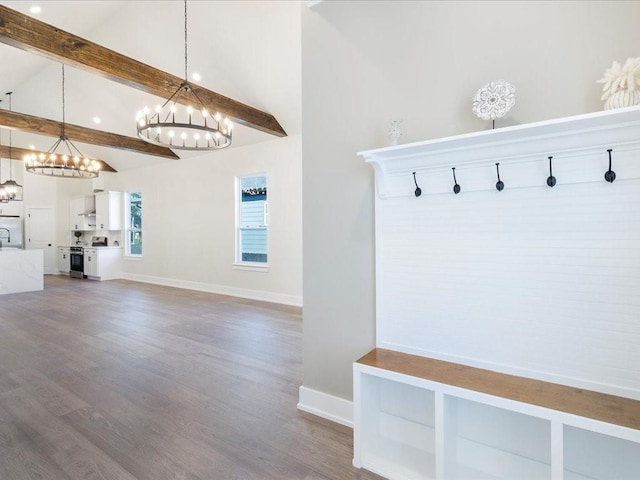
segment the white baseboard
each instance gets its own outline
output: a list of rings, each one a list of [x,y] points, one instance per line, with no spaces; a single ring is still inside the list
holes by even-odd
[[[275,303],[302,307],[302,297],[271,292],[259,291],[206,283],[144,275],[123,272],[122,278],[127,280],[186,289],[250,299],[255,300]]]
[[[353,402],[321,392],[302,386],[299,389],[299,402],[297,406],[298,409],[321,417],[340,424],[353,428]]]

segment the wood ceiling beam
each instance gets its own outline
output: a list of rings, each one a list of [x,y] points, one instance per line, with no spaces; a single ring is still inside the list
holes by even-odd
[[[136,137],[130,137],[76,125],[65,123],[64,128],[65,135],[72,141],[130,151],[172,159],[180,159],[173,151],[168,148],[148,143]],[[62,122],[0,109],[0,126],[47,136],[59,137],[63,128]]]
[[[25,156],[34,153],[40,153],[40,151],[36,150],[27,149],[19,147],[12,146],[10,153],[9,146],[4,145],[0,145],[0,157],[9,159],[10,158],[14,160],[23,160]],[[91,158],[97,161],[100,165],[100,172],[118,172],[114,168],[103,160]]]
[[[0,5],[0,42],[88,71],[117,82],[166,99],[170,97],[185,80],[157,69],[136,60],[3,6]],[[191,83],[192,90],[201,100],[209,111],[218,112],[229,117],[235,122],[282,138],[287,135],[274,116],[197,85]]]

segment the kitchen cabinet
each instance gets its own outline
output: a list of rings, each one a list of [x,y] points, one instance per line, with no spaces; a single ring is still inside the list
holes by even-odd
[[[99,277],[98,256],[97,249],[92,249],[84,248],[84,275],[91,277]]]
[[[82,231],[96,230],[96,215],[89,212],[95,212],[95,200],[93,196],[78,196],[70,199],[70,218],[69,222],[71,230]]]
[[[62,273],[68,274],[70,270],[70,252],[69,247],[58,247],[58,271]]]
[[[14,201],[6,203],[0,203],[0,216],[11,216],[22,217],[24,213],[23,212],[23,207],[22,202],[18,201]]]
[[[121,268],[122,248],[84,248],[84,275],[91,279],[102,280],[107,280],[121,278]]]
[[[122,230],[123,206],[123,192],[107,191],[98,193],[95,196],[96,216],[96,230]]]

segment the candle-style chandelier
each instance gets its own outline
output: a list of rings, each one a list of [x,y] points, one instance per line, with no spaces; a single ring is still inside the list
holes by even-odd
[[[72,178],[94,178],[98,177],[100,169],[100,163],[94,159],[84,156],[74,144],[65,136],[65,70],[63,63],[62,68],[62,128],[61,135],[47,152],[32,152],[24,156],[24,161],[28,172],[36,174],[55,177]],[[65,149],[62,153],[57,152],[58,146]]]
[[[188,49],[187,34],[187,0],[184,1],[184,80],[178,88],[164,104],[156,106],[153,112],[148,106],[136,114],[137,134],[140,138],[150,143],[176,149],[187,150],[214,150],[226,148],[231,145],[233,124],[227,117],[223,118],[220,113],[211,114],[187,80]],[[178,104],[179,99],[181,104],[190,105],[185,108]]]

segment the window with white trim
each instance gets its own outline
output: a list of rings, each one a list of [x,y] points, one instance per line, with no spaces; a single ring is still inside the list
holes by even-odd
[[[142,192],[131,192],[127,194],[126,211],[127,224],[126,233],[126,255],[133,256],[142,256]]]
[[[249,176],[237,177],[236,182],[236,263],[263,266],[267,266],[268,250],[267,234],[268,226],[267,178],[265,174],[258,174]]]

